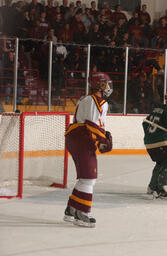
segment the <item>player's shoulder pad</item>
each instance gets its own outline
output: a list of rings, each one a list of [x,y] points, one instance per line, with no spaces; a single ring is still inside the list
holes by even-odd
[[[85,96],[81,96],[79,100],[82,101],[86,96],[87,98],[86,94]]]
[[[76,105],[79,105],[81,101],[85,99],[87,96],[81,96]]]

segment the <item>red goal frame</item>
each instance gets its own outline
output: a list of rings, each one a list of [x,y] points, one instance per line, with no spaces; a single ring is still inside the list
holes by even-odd
[[[12,197],[22,198],[23,196],[23,182],[24,162],[24,139],[25,117],[28,116],[33,116],[56,115],[64,115],[65,117],[65,131],[66,131],[70,121],[70,116],[68,112],[22,112],[21,114],[13,113],[1,113],[0,115],[16,116],[20,115],[20,119],[19,128],[20,132],[19,133],[19,153],[18,160],[19,158],[18,171],[18,181],[17,194],[13,196],[0,196],[0,198],[14,198]],[[58,183],[53,183],[51,186],[62,188],[65,188],[67,185],[67,181],[68,161],[68,152],[66,148],[64,148],[64,169],[63,180],[62,184]]]

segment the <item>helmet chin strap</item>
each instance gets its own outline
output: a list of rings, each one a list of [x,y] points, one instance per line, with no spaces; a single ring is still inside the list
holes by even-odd
[[[104,98],[105,97],[104,92],[105,91],[101,89],[100,91],[101,95],[101,98]]]
[[[103,91],[100,90],[95,93],[98,97],[103,98]]]

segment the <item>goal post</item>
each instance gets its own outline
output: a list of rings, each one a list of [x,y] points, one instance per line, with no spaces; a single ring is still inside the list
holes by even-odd
[[[7,198],[16,197],[22,198],[23,192],[24,184],[29,184],[53,186],[62,188],[66,188],[67,182],[68,152],[65,146],[65,139],[64,135],[69,123],[69,112],[24,112],[22,113],[2,113],[0,116],[0,198],[3,197]]]

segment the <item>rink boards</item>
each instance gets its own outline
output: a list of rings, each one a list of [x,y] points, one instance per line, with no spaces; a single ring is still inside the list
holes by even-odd
[[[146,154],[146,152],[143,140],[144,134],[142,126],[142,122],[145,116],[137,116],[108,115],[106,118],[106,125],[105,129],[111,132],[113,139],[113,150],[109,154]],[[48,143],[45,148],[41,147],[41,143],[38,144],[38,135],[40,138],[40,133],[41,129],[40,128],[43,124],[38,123],[38,127],[35,127],[36,133],[35,138],[36,136],[36,142],[35,146],[29,142],[34,141],[34,131],[31,126],[31,129],[26,134],[24,144],[29,146],[25,148],[24,153],[25,158],[47,157],[62,156],[64,155],[64,143],[61,143],[61,148],[60,146],[56,149]],[[5,159],[17,157],[17,151],[13,150],[8,152],[4,152],[3,157]],[[62,130],[57,126],[54,131],[55,135],[54,140],[59,137],[61,132],[61,137],[63,137]],[[73,115],[70,116],[72,122]],[[99,152],[96,153],[99,154]],[[39,126],[39,131],[38,129]]]

